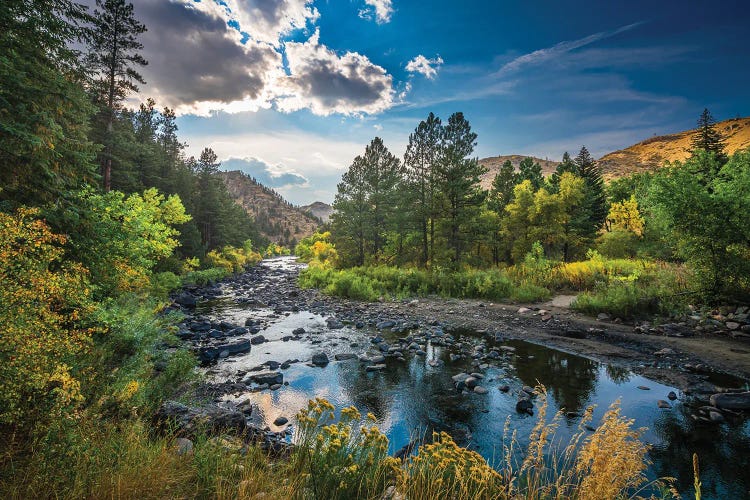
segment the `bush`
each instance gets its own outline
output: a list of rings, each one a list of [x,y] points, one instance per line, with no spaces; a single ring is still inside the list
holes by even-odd
[[[633,232],[621,229],[617,229],[603,233],[597,238],[596,245],[597,249],[603,256],[616,259],[632,258],[636,256],[638,249],[639,238]]]
[[[253,250],[251,241],[247,239],[242,248],[238,248],[228,245],[219,250],[213,250],[208,252],[205,260],[208,266],[213,267],[221,268],[225,270],[227,274],[238,273],[242,272],[247,268],[256,264],[262,260],[262,256],[257,252]]]
[[[321,233],[317,232],[312,235],[301,240],[295,248],[295,253],[301,261],[321,265],[332,267],[338,264],[338,254],[333,244],[330,240],[331,236],[330,232]]]
[[[13,214],[0,213],[0,317],[0,423],[33,424],[36,419],[59,418],[63,409],[82,401],[79,375],[75,369],[81,356],[90,348],[93,330],[90,320],[96,304],[92,303],[87,271],[82,265],[63,261],[65,237],[54,234],[44,221],[37,219],[38,211],[31,209],[20,209]]]
[[[224,278],[230,274],[232,274],[222,267],[214,267],[206,269],[187,272],[182,278],[182,284],[193,284],[203,286],[213,283]]]

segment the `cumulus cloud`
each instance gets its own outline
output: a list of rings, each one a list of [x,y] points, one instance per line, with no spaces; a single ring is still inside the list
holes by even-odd
[[[407,71],[413,73],[420,73],[429,79],[433,79],[437,75],[438,69],[444,62],[440,56],[430,59],[426,58],[425,56],[420,54],[415,57],[407,63],[406,68]]]
[[[268,43],[276,46],[280,45],[280,38],[298,29],[305,28],[309,22],[313,22],[318,19],[319,13],[312,4],[313,0],[224,0],[227,7],[229,16],[238,23],[241,31],[248,33],[251,38],[255,40]]]
[[[381,24],[389,22],[394,11],[392,4],[392,0],[365,0],[366,7],[360,9],[359,14],[361,18],[370,20],[374,18],[378,24]]]
[[[350,115],[363,113],[374,114],[392,107],[394,94],[392,76],[387,73],[385,69],[371,62],[367,57],[355,52],[346,52],[342,56],[319,42],[318,31],[305,42],[288,42],[285,47],[288,60],[289,75],[279,82],[282,93],[276,102],[279,109],[283,111],[292,111],[308,108],[317,115],[325,116],[335,113]]]
[[[287,186],[302,186],[307,184],[308,179],[298,173],[290,171],[282,165],[272,166],[258,158],[252,157],[245,158],[232,158],[222,161],[222,169],[229,171],[239,170],[253,177],[259,182],[267,187],[276,188]]]
[[[318,19],[319,13],[312,5],[312,0],[225,0],[221,2],[184,0],[139,0],[135,15],[147,24],[148,30],[141,38],[144,48],[142,52],[150,64],[141,70],[147,81],[138,98],[154,97],[160,105],[170,106],[179,114],[209,115],[217,110],[232,113],[272,108],[287,112],[308,108],[315,114],[324,116],[336,113],[347,115],[378,113],[393,106],[393,81],[385,69],[372,63],[367,57],[355,52],[339,53],[320,43],[318,30],[305,42],[284,42],[284,37],[299,29],[307,28]],[[94,0],[83,0],[92,5]]]

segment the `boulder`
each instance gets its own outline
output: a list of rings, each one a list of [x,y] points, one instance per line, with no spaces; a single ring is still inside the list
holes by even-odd
[[[154,417],[155,428],[165,431],[174,431],[179,437],[192,436],[205,432],[214,433],[221,432],[240,433],[246,429],[245,416],[239,411],[226,409],[213,405],[209,405],[198,407],[191,407],[175,401],[165,401],[157,411]]]
[[[194,309],[197,304],[196,298],[192,295],[186,292],[183,292],[177,296],[174,301],[177,304],[189,309]]]
[[[313,365],[320,366],[324,366],[328,364],[329,363],[329,359],[327,355],[323,352],[319,352],[319,353],[314,354],[311,361]]]
[[[246,376],[243,380],[244,383],[252,382],[261,385],[266,384],[270,385],[279,384],[283,383],[283,374],[279,372],[273,371],[267,370],[269,371],[263,371],[251,373]]]
[[[250,341],[252,345],[258,345],[267,342],[267,339],[262,335],[259,335],[252,337]]]
[[[741,392],[739,393],[725,393],[713,394],[710,398],[711,405],[721,409],[738,410],[750,410],[750,392]]]
[[[520,399],[516,405],[516,411],[519,413],[526,413],[532,415],[533,413],[533,403],[527,399]]]

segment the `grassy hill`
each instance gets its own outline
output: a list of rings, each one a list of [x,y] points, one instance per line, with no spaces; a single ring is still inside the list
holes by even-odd
[[[598,160],[602,168],[605,179],[621,177],[632,173],[652,170],[662,167],[666,161],[682,161],[689,157],[691,141],[696,130],[689,130],[672,134],[652,137],[627,148],[607,154]],[[725,138],[727,154],[731,154],[738,150],[750,147],[750,117],[727,120],[717,123],[717,128]]]
[[[692,138],[697,130],[687,130],[677,133],[653,137],[623,149],[606,154],[598,160],[605,179],[612,179],[638,172],[653,170],[664,166],[666,161],[683,161],[689,157]],[[750,148],[750,117],[730,119],[717,123],[717,128],[722,134],[726,142],[727,153],[732,155],[735,151]],[[488,172],[481,178],[482,189],[490,189],[492,181],[503,163],[508,159],[517,169],[520,162],[528,156],[520,155],[507,155],[480,159],[479,163],[488,168]],[[548,176],[554,171],[559,162],[530,157],[542,166],[543,175]],[[571,150],[571,155],[575,156],[576,152]]]

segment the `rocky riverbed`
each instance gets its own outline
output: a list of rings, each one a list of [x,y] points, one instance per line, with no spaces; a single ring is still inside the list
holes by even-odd
[[[243,421],[252,434],[273,449],[284,446],[292,434],[295,413],[312,397],[326,397],[339,409],[350,404],[375,414],[381,427],[389,436],[395,454],[432,430],[447,430],[461,443],[476,449],[489,459],[496,455],[506,418],[522,436],[533,424],[537,396],[533,388],[539,382],[548,387],[551,409],[565,411],[566,424],[561,433],[571,432],[587,405],[599,404],[598,417],[614,399],[620,398],[624,413],[650,429],[645,438],[653,443],[651,476],[684,476],[687,485],[691,454],[673,447],[687,436],[712,465],[704,466],[706,484],[720,492],[747,491],[750,431],[743,409],[749,405],[744,378],[750,373],[746,361],[734,364],[732,354],[742,354],[744,338],[719,337],[716,345],[705,340],[706,332],[676,333],[675,329],[588,319],[571,313],[564,297],[542,305],[516,305],[434,298],[364,303],[325,296],[314,290],[300,290],[296,283],[300,265],[291,258],[270,259],[243,274],[208,287],[184,289],[175,302],[186,314],[178,335],[193,348],[203,363],[207,382],[201,391],[216,402],[210,411],[230,412],[233,425]],[[190,417],[191,409],[170,408]],[[733,431],[734,440],[726,443],[724,435]]]

